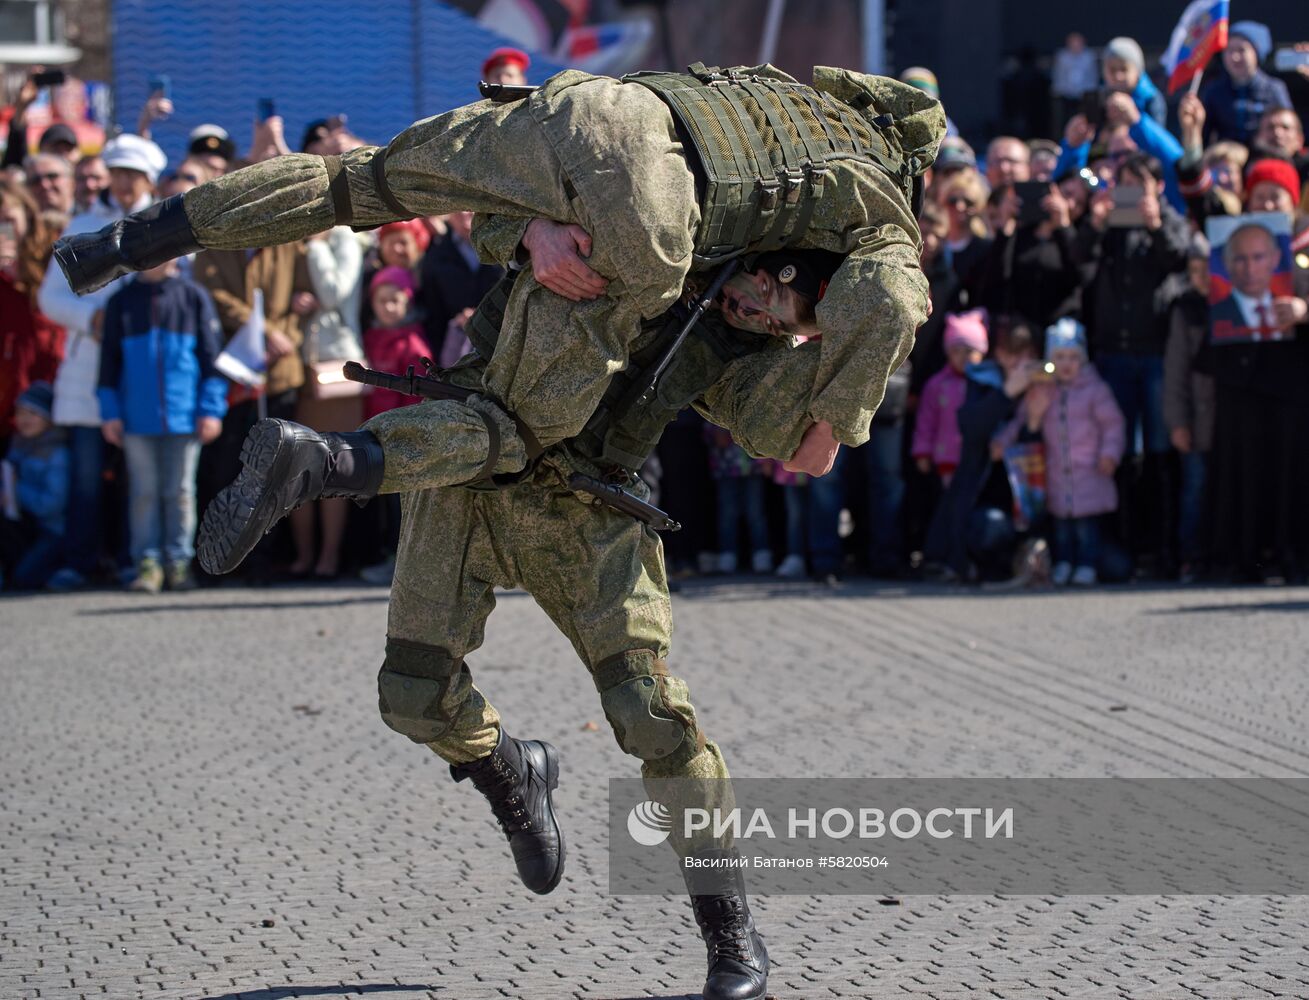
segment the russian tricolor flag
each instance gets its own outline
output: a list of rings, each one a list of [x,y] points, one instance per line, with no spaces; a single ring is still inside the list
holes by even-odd
[[[1172,35],[1169,46],[1161,61],[1168,74],[1167,93],[1172,95],[1199,77],[1212,57],[1227,46],[1229,19],[1229,0],[1194,0],[1187,7]]]

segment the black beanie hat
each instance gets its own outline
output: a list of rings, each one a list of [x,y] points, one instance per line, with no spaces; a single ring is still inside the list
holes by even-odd
[[[820,301],[832,276],[845,258],[841,255],[821,250],[800,250],[787,249],[762,253],[754,259],[751,271],[766,270],[782,284],[786,285],[803,297],[814,303]]]

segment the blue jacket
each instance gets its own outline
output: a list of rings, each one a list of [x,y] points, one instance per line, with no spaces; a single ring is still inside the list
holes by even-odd
[[[31,440],[15,435],[6,459],[15,468],[15,490],[20,511],[29,514],[36,519],[44,530],[61,537],[64,533],[69,481],[69,457],[62,430],[53,429]]]
[[[1286,84],[1259,69],[1247,85],[1238,88],[1225,73],[1203,90],[1201,99],[1206,111],[1205,141],[1208,145],[1217,141],[1228,140],[1247,145],[1253,140],[1263,113],[1272,108],[1291,108],[1292,104]]]
[[[98,394],[102,420],[122,419],[126,433],[140,435],[193,434],[200,416],[222,418],[226,411],[227,380],[214,368],[214,360],[222,349],[221,325],[207,291],[186,278],[170,277],[159,283],[131,280],[106,302],[101,352]]]
[[[1167,110],[1167,103],[1165,98],[1147,74],[1142,72],[1132,94],[1133,101],[1142,114],[1151,118],[1162,127],[1166,124]]]
[[[1166,200],[1179,212],[1186,213],[1186,202],[1181,190],[1176,167],[1183,154],[1183,150],[1179,141],[1148,113],[1142,112],[1138,122],[1130,128],[1129,135],[1141,151],[1158,159],[1162,166]],[[1061,154],[1055,170],[1055,177],[1060,178],[1087,166],[1091,144],[1087,143],[1077,147],[1070,147],[1065,140],[1061,145]]]

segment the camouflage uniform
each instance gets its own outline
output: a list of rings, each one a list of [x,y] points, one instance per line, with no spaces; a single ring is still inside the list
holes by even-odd
[[[525,423],[545,445],[573,436],[591,414],[612,374],[624,366],[642,320],[657,316],[676,300],[693,265],[694,235],[701,218],[695,183],[668,105],[643,86],[571,71],[556,75],[527,99],[507,106],[481,102],[417,123],[383,149],[370,147],[346,153],[336,166],[310,154],[284,156],[220,178],[185,194],[184,208],[199,241],[206,247],[239,248],[291,241],[332,227],[347,190],[350,222],[365,227],[406,215],[432,215],[464,208],[499,216],[502,222],[478,233],[484,258],[510,259],[528,221],[535,216],[582,225],[593,237],[592,266],[611,282],[605,296],[591,302],[571,303],[530,280],[518,283],[497,350],[484,370],[484,389]],[[862,444],[889,374],[907,354],[926,299],[926,285],[918,266],[919,234],[902,185],[871,162],[839,157],[831,162],[828,187],[797,247],[823,249],[847,255],[817,312],[824,339],[804,421],[827,420],[842,443]],[[894,116],[895,126],[876,138],[918,172],[930,163],[945,126],[940,105],[919,91],[892,80],[821,67],[815,70],[813,90],[843,102],[841,116],[868,133],[867,117],[880,112]],[[746,71],[775,79],[792,79],[769,66]]]
[[[646,782],[672,778],[707,779],[699,805],[713,808],[727,793],[727,770],[717,746],[702,733],[685,682],[667,673],[672,621],[661,543],[654,530],[567,487],[572,471],[599,477],[614,467],[605,464],[602,441],[583,436],[549,448],[523,481],[500,490],[444,485],[451,467],[463,475],[483,458],[474,423],[450,425],[450,402],[436,401],[386,412],[365,424],[386,450],[386,489],[404,492],[402,529],[390,606],[386,659],[378,678],[382,715],[392,727],[456,765],[482,759],[499,739],[499,715],[473,683],[465,658],[480,646],[495,586],[526,589],[572,643],[590,672],[620,747],[641,759]],[[692,337],[660,382],[660,405],[626,418],[609,437],[617,447],[639,452],[682,405],[693,405],[759,449],[793,449],[789,428],[800,427],[820,354],[817,344],[797,347],[781,340],[729,330],[713,315],[700,324],[737,343],[735,358],[714,361],[701,337]],[[472,388],[481,384],[485,363],[474,355],[446,375],[451,382]],[[660,323],[645,323],[635,345],[637,356],[657,347]],[[500,412],[503,449],[520,456],[523,448],[509,419]],[[468,404],[490,414],[496,407],[475,397]],[[651,795],[666,801],[667,784],[653,784]],[[702,846],[685,844],[675,835],[672,846],[682,852]]]
[[[728,777],[720,752],[700,731],[686,685],[666,671],[672,622],[661,548],[654,531],[567,488],[571,469],[602,475],[609,447],[575,447],[614,378],[658,333],[652,321],[677,301],[695,261],[700,197],[668,105],[644,87],[567,71],[516,105],[476,104],[415,124],[386,148],[353,150],[336,162],[313,156],[285,156],[196,188],[184,197],[185,213],[201,244],[212,247],[251,247],[304,237],[344,220],[364,227],[399,217],[471,209],[486,216],[476,235],[483,257],[509,262],[531,217],[580,224],[593,238],[591,266],[610,281],[604,297],[576,304],[546,290],[526,269],[503,303],[493,348],[449,377],[482,393],[463,403],[440,401],[389,411],[366,424],[386,452],[382,490],[405,493],[402,529],[379,692],[387,724],[457,765],[484,758],[497,743],[499,717],[473,683],[464,658],[479,646],[496,585],[526,588],[572,642],[590,671],[620,746],[641,759],[645,779]],[[858,157],[831,160],[830,186],[795,247],[833,251],[845,257],[816,312],[823,338],[801,346],[766,338],[724,365],[718,377],[675,404],[695,404],[754,455],[790,458],[813,420],[827,420],[842,443],[862,444],[889,375],[907,355],[927,308],[927,286],[918,264],[919,239],[904,180],[929,165],[944,128],[940,105],[896,81],[819,68],[815,88],[895,116],[896,126],[876,141],[901,146],[907,166],[898,180]],[[490,473],[516,473],[528,463],[522,426],[547,449],[519,484],[493,492],[458,487]],[[694,363],[680,356],[659,390],[696,376]],[[493,436],[499,441],[499,457],[487,469]],[[790,79],[767,66],[752,72]]]

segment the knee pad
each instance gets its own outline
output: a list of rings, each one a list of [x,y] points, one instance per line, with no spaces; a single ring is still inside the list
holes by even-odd
[[[601,662],[593,672],[602,707],[620,746],[625,752],[646,761],[663,759],[671,755],[690,741],[693,752],[704,746],[704,737],[698,730],[685,683],[669,675],[665,663],[648,650],[635,650],[622,653]]]
[[[417,743],[430,743],[445,733],[451,725],[457,706],[446,706],[447,697],[455,683],[467,670],[462,660],[441,647],[387,637],[385,661],[378,675],[379,707],[383,719],[388,726]]]

